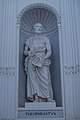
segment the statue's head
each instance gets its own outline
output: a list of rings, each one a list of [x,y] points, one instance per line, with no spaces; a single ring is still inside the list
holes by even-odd
[[[43,27],[40,23],[36,23],[35,25],[34,23],[34,29],[35,33],[39,34],[42,33],[43,29]]]

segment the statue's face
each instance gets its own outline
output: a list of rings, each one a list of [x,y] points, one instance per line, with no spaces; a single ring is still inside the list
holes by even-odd
[[[42,33],[43,27],[40,23],[36,23],[34,26],[34,29],[35,33],[39,33],[38,34]]]

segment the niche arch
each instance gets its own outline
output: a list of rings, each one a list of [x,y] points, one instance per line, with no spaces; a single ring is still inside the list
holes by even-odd
[[[61,78],[60,65],[60,61],[59,44],[59,27],[61,24],[60,17],[56,10],[50,6],[45,4],[39,3],[35,3],[37,4],[33,4],[26,7],[20,12],[17,23],[19,31],[19,72],[18,95],[18,106],[20,107],[24,107],[26,101],[27,102],[29,101],[26,98],[26,85],[27,87],[26,78],[27,80],[26,75],[24,69],[24,60],[25,58],[23,54],[24,48],[24,46],[25,40],[33,34],[34,34],[34,32],[32,28],[35,23],[41,23],[45,28],[43,35],[44,34],[48,37],[49,37],[51,45],[52,51],[51,60],[51,64],[50,68],[51,76],[52,86],[53,90],[54,98],[56,102],[57,107],[62,107],[62,101]]]

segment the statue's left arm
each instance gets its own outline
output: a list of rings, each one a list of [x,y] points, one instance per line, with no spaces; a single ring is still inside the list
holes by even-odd
[[[45,60],[46,59],[50,57],[51,55],[51,47],[50,42],[48,38],[46,38],[45,41],[46,46],[46,50],[47,50],[45,55],[43,59]]]

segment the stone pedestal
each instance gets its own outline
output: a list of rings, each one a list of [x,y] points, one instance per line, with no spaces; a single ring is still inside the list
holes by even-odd
[[[23,108],[18,108],[18,120],[23,120],[21,119],[26,120],[33,120],[31,119],[37,120],[35,119],[42,120],[44,119],[47,120],[45,119],[50,120],[56,119],[55,120],[61,119],[62,120],[64,119],[63,114],[63,108],[59,107],[56,107],[56,105],[55,101],[51,102],[41,102],[29,103],[25,103],[25,107]]]

